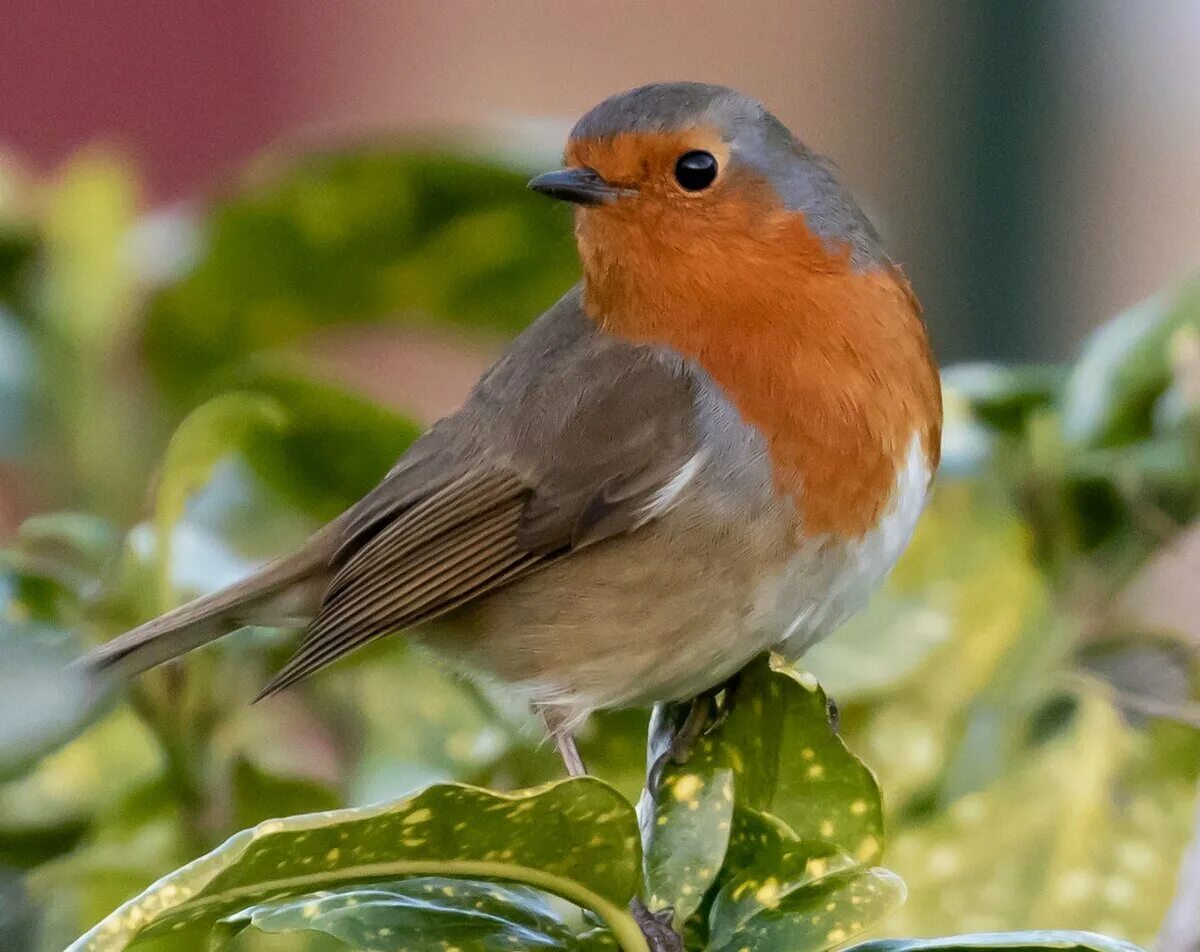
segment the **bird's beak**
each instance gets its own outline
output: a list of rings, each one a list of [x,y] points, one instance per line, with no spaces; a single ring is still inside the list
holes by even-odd
[[[626,195],[632,194],[633,190],[610,183],[592,169],[584,167],[568,167],[538,175],[528,183],[528,188],[549,197],[585,206],[593,206],[611,203]]]

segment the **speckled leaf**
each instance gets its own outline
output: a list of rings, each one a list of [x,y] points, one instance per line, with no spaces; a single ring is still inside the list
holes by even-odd
[[[1084,692],[1058,715],[1061,722],[1054,737],[1037,747],[1014,769],[984,789],[956,798],[927,822],[908,826],[890,837],[887,862],[910,884],[910,901],[889,920],[889,929],[911,934],[1063,928],[1098,931],[1134,942],[1152,943],[1174,893],[1180,856],[1191,834],[1200,738],[1186,727],[1162,724],[1145,733],[1129,727],[1101,690]]]
[[[535,949],[577,952],[618,948],[607,932],[574,928],[564,917],[564,909],[536,890],[497,883],[437,877],[421,877],[400,881],[357,886],[255,906],[225,921],[230,930],[247,925],[265,933],[289,933],[302,930],[326,932],[355,949],[370,949],[376,952],[445,952],[449,947],[464,952],[511,952],[515,949]]]
[[[166,877],[110,915],[71,947],[74,952],[116,952],[129,946],[140,935],[203,935],[216,921],[258,903],[363,882],[417,875],[494,878],[524,883],[561,896],[598,913],[630,949],[644,949],[639,929],[623,908],[638,886],[640,857],[634,810],[618,793],[599,781],[585,777],[508,795],[452,784],[433,786],[408,799],[376,807],[329,812],[269,821],[237,834],[210,853]]]
[[[813,952],[835,947],[867,929],[882,916],[904,900],[905,884],[889,871],[859,863],[850,854],[831,843],[800,839],[774,817],[738,808],[730,844],[727,869],[709,914],[708,952],[733,952],[747,948],[762,952],[790,952],[797,949]]]
[[[741,672],[728,715],[698,742],[685,766],[668,765],[651,825],[645,820],[647,904],[652,908],[674,907],[678,924],[697,909],[716,878],[725,855],[734,803],[758,809],[773,807],[800,837],[830,841],[854,853],[864,863],[878,858],[882,843],[882,810],[879,792],[872,774],[844,745],[829,722],[826,697],[812,678],[790,668],[780,659],[762,656]],[[651,730],[651,756],[666,748],[668,712],[658,714]]]
[[[980,933],[925,939],[883,939],[866,942],[851,947],[847,952],[973,952],[977,950],[991,952],[1022,952],[1026,950],[1049,949],[1065,952],[1142,952],[1138,946],[1091,932],[1056,930],[1030,931]]]
[[[898,807],[924,795],[939,780],[963,737],[963,720],[979,695],[1009,673],[1014,655],[1027,641],[1042,659],[1028,669],[1038,674],[1051,665],[1066,635],[1048,619],[1049,599],[1046,583],[1031,558],[1028,528],[992,487],[965,481],[940,482],[910,544],[879,597],[848,627],[806,653],[801,663],[815,674],[847,713],[841,731],[877,776],[889,803]],[[893,656],[895,643],[922,642],[913,665],[897,665],[892,680],[875,666]],[[1007,749],[995,743],[972,751],[1002,763]],[[893,610],[900,601],[911,607],[905,614]]]
[[[719,730],[720,738],[735,749],[735,786],[738,803],[758,809],[768,809],[787,823],[802,839],[819,839],[838,844],[864,862],[877,860],[882,848],[882,810],[880,792],[872,772],[846,747],[829,720],[828,700],[813,677],[790,667],[778,656],[760,659],[744,670],[736,690],[733,710]]]
[[[645,845],[645,901],[651,910],[673,907],[677,927],[699,908],[706,892],[712,886],[723,863],[731,827],[734,803],[734,776],[729,748],[716,735],[699,738],[686,765],[667,764],[652,815],[643,815],[643,834]],[[672,719],[672,709],[659,707],[651,721],[650,746],[653,756],[665,749],[671,736],[665,721]]]

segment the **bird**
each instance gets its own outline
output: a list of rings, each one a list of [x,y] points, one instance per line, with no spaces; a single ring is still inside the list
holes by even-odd
[[[897,560],[914,531],[938,467],[942,412],[939,377],[917,297],[829,162],[808,148],[757,100],[721,85],[669,81],[611,95],[581,117],[568,136],[562,168],[533,177],[529,189],[572,206],[582,279],[516,337],[455,412],[432,425],[370,492],[298,548],[223,590],[199,597],[92,650],[83,660],[90,671],[132,676],[248,625],[300,618],[304,639],[259,697],[271,696],[374,640],[403,631],[464,670],[510,685],[540,711],[570,773],[584,773],[573,734],[594,710],[687,701],[726,681],[764,650],[797,657],[860,608]]]

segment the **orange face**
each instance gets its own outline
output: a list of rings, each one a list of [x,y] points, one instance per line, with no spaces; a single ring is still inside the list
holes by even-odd
[[[686,132],[653,134],[626,132],[602,139],[574,140],[567,147],[565,159],[568,166],[589,168],[597,172],[608,182],[636,189],[647,200],[669,203],[679,201],[694,205],[719,193],[727,179],[729,149],[717,130],[701,127]],[[683,155],[695,151],[705,151],[717,158],[718,176],[711,186],[701,191],[690,191],[681,186],[674,174],[677,161]]]
[[[750,172],[731,165],[729,148],[716,129],[701,127],[678,133],[620,133],[610,138],[571,141],[564,156],[569,167],[593,169],[607,182],[627,190],[617,202],[579,209],[577,216],[577,233],[586,265],[589,254],[603,255],[605,243],[612,251],[623,245],[622,233],[637,232],[638,242],[653,237],[665,253],[685,254],[709,248],[732,231],[747,234],[763,223],[762,211],[782,206],[767,182]],[[675,171],[681,157],[694,152],[705,152],[716,158],[717,174],[711,184],[701,190],[688,190],[678,182]]]
[[[854,267],[849,244],[833,245],[811,232],[802,213],[786,208],[772,186],[754,171],[731,162],[728,149],[714,131],[702,128],[673,134],[623,133],[609,139],[573,142],[565,154],[569,165],[590,168],[610,183],[629,190],[615,201],[578,209],[575,227],[586,279],[585,308],[602,327],[627,339],[668,345],[702,365],[767,442],[778,488],[796,502],[798,528],[805,533],[857,538],[875,526],[886,509],[912,440],[921,442],[931,469],[936,466],[941,419],[940,387],[916,301],[900,271],[888,262],[865,270]],[[706,150],[718,160],[718,174],[708,187],[691,193],[676,181],[674,171],[679,157],[693,150]]]

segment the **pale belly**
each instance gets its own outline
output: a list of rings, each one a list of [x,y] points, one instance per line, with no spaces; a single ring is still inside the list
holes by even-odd
[[[560,706],[581,717],[591,710],[688,698],[731,677],[754,656],[773,647],[794,658],[860,608],[893,565],[909,539],[925,501],[929,472],[916,440],[880,525],[863,537],[853,541],[815,538],[796,548],[785,512],[766,509],[734,525],[713,525],[690,515],[684,507],[631,535],[585,549],[510,586],[443,626],[437,626],[419,635],[433,647],[526,692],[532,702]]]

